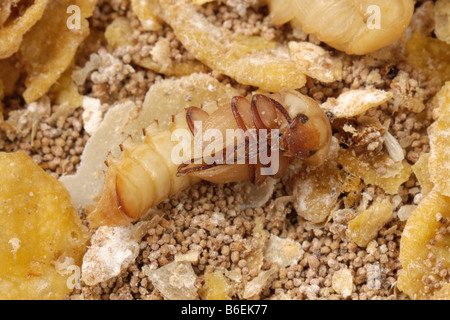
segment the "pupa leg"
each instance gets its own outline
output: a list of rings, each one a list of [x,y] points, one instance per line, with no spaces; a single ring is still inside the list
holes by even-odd
[[[248,129],[240,112],[243,108],[248,107],[248,102],[245,98],[241,97],[233,97],[231,104],[232,111],[237,123],[238,127],[245,132],[248,133]],[[249,179],[253,184],[255,181],[255,177],[256,165],[254,164],[248,163],[248,171]],[[246,134],[244,140],[245,138],[245,143],[246,155],[248,155],[249,150],[248,150],[250,143],[250,139],[248,134]]]
[[[254,125],[258,129],[270,129],[279,128],[281,124],[277,123],[279,117],[277,111],[281,114],[288,123],[288,124],[292,122],[292,120],[287,110],[277,101],[271,98],[261,94],[257,94],[252,97],[251,106],[251,112]]]
[[[189,128],[192,134],[195,136],[196,132],[195,131],[195,122],[198,121],[202,122],[206,120],[209,116],[209,114],[205,111],[197,107],[193,106],[190,107],[186,109],[186,120]]]

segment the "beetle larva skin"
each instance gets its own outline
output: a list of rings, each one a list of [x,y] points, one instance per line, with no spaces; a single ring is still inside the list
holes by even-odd
[[[121,145],[123,153],[119,159],[107,158],[108,169],[106,172],[104,186],[98,197],[97,203],[87,209],[88,217],[93,228],[103,225],[115,226],[128,224],[140,218],[150,209],[174,194],[200,181],[200,179],[189,175],[181,177],[176,176],[178,165],[172,162],[171,154],[172,150],[178,142],[171,140],[172,132],[177,129],[188,129],[185,118],[185,111],[176,116],[168,130],[161,130],[156,122],[145,129],[145,136],[142,143],[133,143],[130,138]]]

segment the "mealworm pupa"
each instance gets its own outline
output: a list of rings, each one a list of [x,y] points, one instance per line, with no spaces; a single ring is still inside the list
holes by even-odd
[[[98,197],[97,203],[86,210],[92,227],[103,225],[123,225],[137,220],[168,197],[203,179],[215,183],[225,183],[249,180],[256,184],[261,184],[267,176],[281,177],[293,159],[302,159],[307,165],[317,166],[324,162],[329,151],[331,140],[331,127],[328,117],[314,100],[295,91],[290,90],[270,95],[256,94],[249,98],[237,96],[233,98],[230,104],[221,105],[212,115],[197,107],[191,107],[173,117],[173,121],[167,130],[161,130],[156,122],[145,129],[145,136],[142,143],[137,144],[128,139],[121,145],[122,155],[118,160],[108,156],[104,187]],[[192,158],[191,153],[185,153],[183,161],[174,161],[173,150],[179,146],[179,140],[173,138],[174,133],[181,130],[188,133],[192,140],[198,137],[199,132],[211,130],[225,134],[227,129],[239,131],[243,133],[231,147],[226,140],[221,148],[216,148],[213,154],[233,161],[206,163],[208,155],[203,153],[199,159]],[[263,163],[259,155],[263,152],[276,155],[276,171],[270,171],[271,164]],[[261,148],[260,135],[262,131],[267,132],[265,148]],[[201,147],[202,152],[208,148],[209,144],[204,142]],[[201,130],[196,131],[195,123],[201,123]],[[239,160],[239,154],[244,155]]]

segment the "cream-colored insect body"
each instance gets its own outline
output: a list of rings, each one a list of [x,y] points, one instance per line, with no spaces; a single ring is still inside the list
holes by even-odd
[[[92,208],[88,208],[88,219],[92,221],[91,226],[108,225],[123,225],[137,220],[168,197],[203,179],[215,183],[225,183],[249,180],[256,184],[261,184],[267,176],[281,177],[293,159],[302,159],[307,165],[317,166],[323,163],[328,154],[331,142],[331,128],[328,117],[314,100],[295,91],[284,91],[279,94],[270,95],[256,94],[249,99],[237,96],[232,99],[231,104],[222,105],[214,112],[209,114],[201,108],[191,107],[174,117],[173,122],[168,130],[161,130],[156,122],[146,129],[143,143],[135,144],[130,139],[121,145],[122,155],[120,159],[108,159],[104,187],[99,196],[99,200]],[[225,135],[227,130],[242,132],[242,135],[217,145],[214,149],[214,155],[225,155],[225,159],[232,159],[232,161],[217,161],[207,163],[211,153],[205,152],[215,141],[200,144],[200,158],[192,157],[192,153],[184,150],[194,151],[196,140],[209,130]],[[277,163],[275,170],[271,163],[263,162],[259,152],[275,155]],[[181,148],[179,140],[172,138],[181,131],[188,135],[188,143]],[[179,154],[182,149],[184,155],[174,160],[174,154]],[[270,138],[266,136],[260,139],[263,132],[273,134]],[[256,139],[249,138],[251,134],[256,134]],[[257,141],[253,146],[250,141]]]
[[[106,161],[108,168],[105,175],[104,187],[98,196],[98,200],[96,204],[87,208],[88,218],[91,222],[91,227],[96,227],[102,225],[125,225],[137,220],[145,214],[150,209],[172,195],[199,181],[199,178],[189,176],[177,177],[176,173],[179,166],[171,161],[171,153],[177,142],[171,140],[172,132],[179,129],[189,130],[185,118],[185,112],[177,115],[167,130],[161,130],[156,122],[146,128],[143,143],[135,144],[130,138],[121,145],[122,155],[120,159],[115,159],[110,156]]]
[[[360,55],[372,52],[389,45],[398,40],[409,24],[414,10],[414,0],[287,0],[268,0],[272,18],[274,23],[280,25],[290,21],[293,26],[300,26],[306,33],[315,35],[320,40],[337,49],[347,53]]]

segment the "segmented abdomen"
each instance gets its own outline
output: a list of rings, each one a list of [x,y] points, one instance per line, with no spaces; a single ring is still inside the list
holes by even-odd
[[[91,222],[91,227],[103,225],[123,225],[135,221],[146,213],[151,208],[157,205],[165,199],[199,181],[201,179],[187,175],[182,177],[176,176],[179,163],[173,163],[171,155],[172,151],[177,142],[171,139],[172,132],[177,129],[184,129],[189,132],[185,117],[185,111],[176,116],[168,130],[161,130],[156,122],[145,129],[145,135],[143,143],[135,143],[129,138],[121,146],[123,152],[119,160],[109,157],[107,161],[108,169],[106,173],[104,187],[98,198],[98,202],[88,210],[88,218]]]

